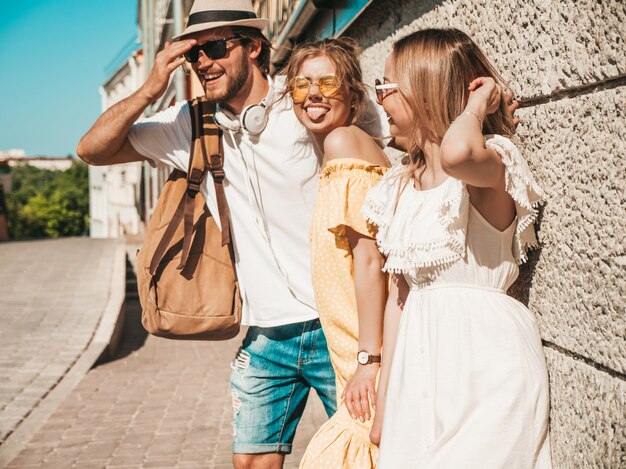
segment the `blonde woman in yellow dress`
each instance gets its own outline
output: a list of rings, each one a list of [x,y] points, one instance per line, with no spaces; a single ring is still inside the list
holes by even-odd
[[[294,52],[287,67],[288,90],[298,119],[309,129],[323,157],[317,201],[311,228],[311,246],[313,286],[321,323],[326,336],[332,364],[336,374],[338,412],[320,428],[311,441],[301,462],[300,468],[330,469],[351,468],[372,468],[376,466],[378,448],[369,441],[369,434],[373,420],[373,406],[381,351],[383,314],[386,297],[386,277],[382,271],[383,259],[376,246],[374,229],[360,213],[366,194],[380,179],[388,165],[388,160],[376,142],[357,125],[364,115],[368,100],[358,60],[359,50],[355,42],[347,39],[328,39],[298,47]]]

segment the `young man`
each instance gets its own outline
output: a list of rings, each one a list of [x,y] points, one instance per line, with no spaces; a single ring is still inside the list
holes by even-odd
[[[160,52],[144,85],[132,95],[106,111],[80,141],[76,153],[89,164],[104,165],[146,160],[187,171],[191,139],[191,124],[188,102],[179,103],[149,118],[136,122],[146,108],[164,93],[171,73],[187,59],[199,77],[208,100],[219,104],[216,119],[223,129],[225,191],[232,228],[236,267],[243,299],[243,324],[251,326],[232,365],[231,382],[234,413],[233,461],[236,468],[280,468],[290,447],[311,386],[320,395],[329,416],[336,412],[335,379],[323,333],[317,316],[310,277],[308,232],[314,204],[320,159],[309,137],[281,96],[285,83],[273,83],[266,74],[269,64],[269,42],[261,33],[268,20],[257,18],[249,0],[196,0],[192,8],[187,27],[179,39]],[[217,224],[219,220],[212,179],[208,173],[201,189]]]

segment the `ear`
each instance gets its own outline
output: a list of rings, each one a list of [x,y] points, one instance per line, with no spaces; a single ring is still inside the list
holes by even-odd
[[[256,39],[251,39],[249,43],[249,57],[253,59],[254,59],[258,58],[261,53],[262,49],[262,45],[260,40]]]

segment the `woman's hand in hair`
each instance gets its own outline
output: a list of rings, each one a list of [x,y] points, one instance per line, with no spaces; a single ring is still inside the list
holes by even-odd
[[[478,77],[469,84],[468,89],[470,93],[466,109],[476,113],[483,121],[485,116],[494,112],[499,108],[502,98],[502,91],[500,85],[498,85],[492,77]]]
[[[519,101],[515,99],[515,95],[511,89],[505,89],[503,94],[503,98],[507,106],[509,111],[513,117],[513,122],[516,127],[520,123],[520,119],[515,116],[515,112],[520,106]]]
[[[496,111],[499,108],[501,100],[503,99],[513,117],[513,122],[516,127],[520,123],[520,119],[514,115],[520,104],[515,98],[514,93],[509,89],[502,90],[501,86],[494,81],[491,77],[479,77],[470,83],[468,89],[471,91],[468,103],[472,100],[472,95],[477,95],[473,97],[476,101],[481,97],[488,100],[487,107],[484,116],[481,114],[481,118]],[[486,95],[489,90],[489,96]]]

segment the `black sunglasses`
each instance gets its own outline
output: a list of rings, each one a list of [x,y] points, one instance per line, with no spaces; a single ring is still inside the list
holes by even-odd
[[[199,59],[200,51],[202,51],[209,59],[214,60],[223,58],[227,54],[228,48],[228,43],[235,41],[245,39],[238,35],[230,37],[206,42],[200,45],[197,45],[193,47],[188,51],[183,54],[186,60],[191,63],[196,63]]]

